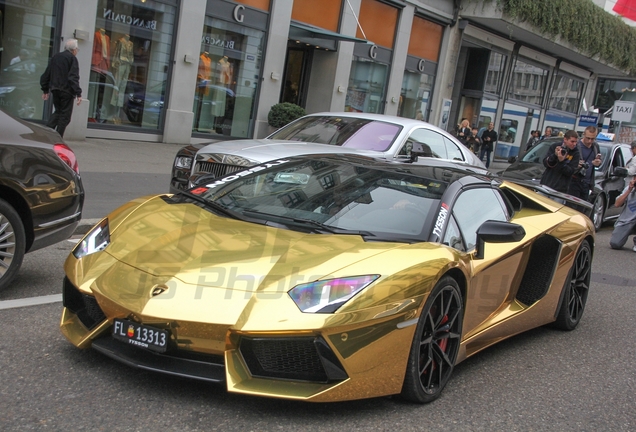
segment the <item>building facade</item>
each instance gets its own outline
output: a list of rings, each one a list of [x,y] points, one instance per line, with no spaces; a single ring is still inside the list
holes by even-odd
[[[574,47],[548,39],[524,23],[516,23],[497,7],[497,1],[454,0],[19,0],[0,0],[0,107],[19,116],[45,123],[52,109],[41,97],[39,78],[51,56],[62,48],[65,39],[78,38],[81,85],[85,100],[75,110],[65,136],[69,139],[92,137],[177,143],[266,136],[270,131],[266,118],[271,106],[281,101],[302,105],[308,112],[333,111],[375,112],[422,119],[451,131],[463,117],[479,128],[493,120],[501,137],[494,156],[501,159],[516,155],[528,139],[531,130],[551,126],[557,130],[576,128],[585,103],[592,103],[598,80],[628,80],[626,72],[606,65],[577,51]]]

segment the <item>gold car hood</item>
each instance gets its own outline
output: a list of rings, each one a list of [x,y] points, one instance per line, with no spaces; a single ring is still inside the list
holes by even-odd
[[[325,277],[341,269],[389,250],[406,246],[399,243],[366,242],[358,235],[332,235],[310,234],[224,218],[192,204],[171,204],[156,196],[141,205],[111,229],[111,243],[105,252],[115,258],[90,287],[99,298],[110,300],[130,311],[162,317],[184,318],[183,311],[169,310],[187,299],[232,300],[232,309],[237,309],[237,302],[247,304],[255,293],[276,298],[286,297],[287,291],[293,286]],[[147,303],[154,298],[176,300],[169,302],[156,302],[158,309],[153,312]],[[228,316],[229,321],[236,319]]]

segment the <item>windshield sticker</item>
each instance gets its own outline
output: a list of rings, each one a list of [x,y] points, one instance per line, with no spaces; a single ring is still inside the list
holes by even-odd
[[[260,165],[255,166],[249,169],[238,172],[231,175],[215,181],[215,182],[206,185],[207,188],[212,189],[224,184],[238,179],[247,175],[289,162],[289,160],[276,160]]]
[[[310,175],[302,173],[291,173],[288,172],[284,173],[280,173],[276,174],[274,181],[276,183],[286,183],[293,184],[306,185],[310,179]]]
[[[442,229],[443,227],[449,211],[448,205],[446,203],[442,203],[441,206],[440,211],[437,218],[433,232],[433,234],[438,236],[439,238],[441,235]]]

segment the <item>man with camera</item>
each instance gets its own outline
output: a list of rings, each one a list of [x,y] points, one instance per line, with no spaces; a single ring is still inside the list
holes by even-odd
[[[572,195],[587,201],[589,197],[590,192],[594,187],[594,173],[596,168],[601,165],[601,156],[599,147],[595,140],[598,133],[597,127],[593,126],[588,126],[585,130],[582,138],[577,145],[580,155],[580,159],[578,167],[573,176],[569,188],[568,193]]]
[[[580,154],[577,147],[578,135],[574,130],[568,130],[564,135],[562,143],[555,143],[551,145],[543,162],[546,169],[543,174],[540,183],[560,192],[567,193],[571,180],[572,176],[579,166]]]

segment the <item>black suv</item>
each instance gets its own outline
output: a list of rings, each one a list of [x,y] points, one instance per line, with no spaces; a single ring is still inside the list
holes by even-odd
[[[80,219],[84,200],[84,192],[75,154],[64,142],[58,133],[51,129],[17,119],[0,110],[0,129],[2,133],[0,137],[0,290],[11,283],[21,265],[25,253],[45,247],[71,237]]]

